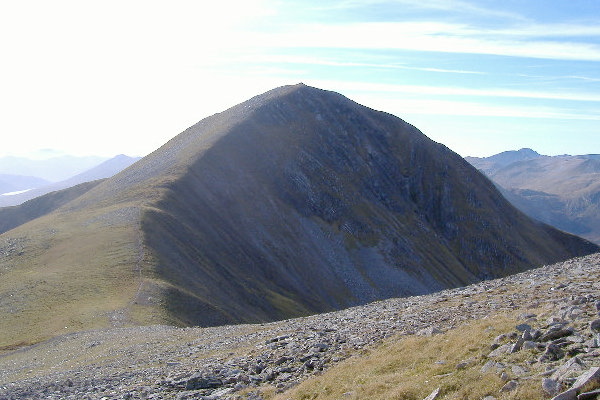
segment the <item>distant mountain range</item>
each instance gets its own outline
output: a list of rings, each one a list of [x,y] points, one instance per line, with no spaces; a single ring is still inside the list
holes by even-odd
[[[25,210],[28,203],[10,209],[3,217],[20,223],[0,235],[0,315],[0,347],[32,342],[61,333],[110,326],[141,324],[212,325],[273,320],[338,309],[388,297],[421,294],[508,274],[549,263],[599,251],[596,245],[533,220],[513,207],[487,178],[454,152],[424,136],[418,129],[394,116],[359,105],[341,95],[299,84],[277,88],[197,123],[127,169],[95,185],[75,187],[37,198],[38,206]],[[32,210],[44,207],[48,211],[36,216]],[[22,212],[18,222],[14,213]]]
[[[517,207],[530,216],[560,229],[583,237],[600,245],[600,155],[595,154],[570,156],[572,155],[549,156],[541,155],[530,149],[523,149],[516,151],[509,151],[485,158],[467,157],[466,160],[479,169],[495,182],[506,197]]]
[[[91,156],[80,156],[63,155],[42,159],[32,159],[24,157],[8,156],[0,157],[0,174],[5,174],[23,176],[31,176],[41,178],[50,182],[56,182],[64,180],[81,173],[94,167],[107,160],[107,157]]]
[[[0,174],[0,195],[5,193],[9,193],[22,191],[37,187],[43,186],[49,184],[50,182],[44,179],[37,177],[16,175],[10,174]]]
[[[51,183],[40,178],[9,175],[4,175],[8,181],[14,183],[13,187],[19,187],[16,191],[25,191],[17,194],[5,195],[0,194],[0,207],[4,207],[18,205],[47,193],[71,187],[86,182],[110,177],[124,169],[140,159],[139,157],[130,157],[123,155],[119,155],[100,163],[87,170],[69,178],[59,182]],[[72,171],[72,164],[67,163],[64,171]],[[52,161],[52,166],[53,164],[58,171],[59,165]],[[0,175],[0,185],[3,180],[3,175]],[[7,192],[12,192],[16,190],[6,190]],[[31,161],[35,164],[38,161]],[[23,160],[20,161],[25,165]],[[55,172],[54,176],[58,176]]]

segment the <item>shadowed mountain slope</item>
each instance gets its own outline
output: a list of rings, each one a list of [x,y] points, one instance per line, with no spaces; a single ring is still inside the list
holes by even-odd
[[[600,245],[600,155],[555,156],[540,156],[530,159],[521,159],[492,170],[487,170],[490,160],[486,159],[466,158],[475,166],[483,170],[500,187],[503,194],[517,207],[530,216],[560,229],[583,237]]]
[[[167,302],[173,305],[171,313],[187,323],[225,322],[279,318],[305,312],[316,312],[358,304],[384,297],[423,293],[510,273],[596,249],[591,245],[532,221],[510,206],[489,182],[460,157],[396,117],[363,107],[337,94],[300,85],[276,90],[277,99],[260,97],[242,108],[249,113],[191,164],[182,176],[166,185],[167,190],[154,209],[146,213],[143,225],[149,245],[158,261],[158,273],[174,285]],[[203,122],[189,130],[201,137],[207,132]],[[231,110],[216,118],[228,118],[235,110]]]
[[[4,304],[2,311],[11,322],[2,326],[0,337],[23,338],[25,325],[28,338],[108,325],[163,323],[211,325],[233,322],[263,321],[331,310],[388,297],[424,293],[516,272],[527,268],[598,251],[597,246],[534,221],[512,207],[483,175],[449,149],[428,139],[415,128],[396,117],[364,107],[340,95],[302,85],[280,87],[199,122],[129,168],[102,183],[53,212],[0,235],[0,294],[22,301]]]

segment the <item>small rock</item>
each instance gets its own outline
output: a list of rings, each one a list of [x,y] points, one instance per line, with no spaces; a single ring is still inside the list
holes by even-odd
[[[577,400],[596,400],[600,398],[600,389],[597,389],[592,391],[579,394],[577,397]]]
[[[508,340],[508,335],[506,334],[499,334],[494,340],[492,344],[496,346],[493,348],[496,348],[500,346],[500,345]]]
[[[527,350],[536,349],[537,348],[537,344],[535,342],[527,340],[528,341],[524,341],[523,344],[522,348],[523,350]]]
[[[586,297],[582,296],[576,296],[571,302],[572,305],[580,305],[585,304],[588,300]]]
[[[462,362],[461,362],[456,365],[456,369],[461,370],[467,368],[469,365],[469,363],[464,361]]]
[[[501,363],[496,362],[492,360],[489,360],[481,369],[481,373],[493,372],[497,372],[502,371],[505,367],[505,365]]]
[[[539,359],[540,362],[544,362],[555,361],[560,359],[565,356],[563,351],[558,345],[554,344],[548,344],[544,353]]]
[[[542,390],[550,396],[556,396],[562,389],[562,384],[555,379],[548,378],[544,378],[542,381]]]
[[[313,346],[314,351],[323,352],[329,349],[329,345],[328,345],[324,343],[318,343]]]
[[[515,380],[509,380],[500,390],[500,392],[509,392],[515,390],[518,386],[518,382]]]
[[[569,327],[565,327],[560,325],[556,325],[549,330],[539,338],[539,341],[544,342],[553,340],[572,335],[574,332],[573,328]]]
[[[557,395],[550,400],[576,400],[577,398],[577,390],[573,389],[570,389]]]
[[[439,328],[432,326],[429,327],[421,330],[416,334],[420,336],[425,336],[429,337],[443,333]]]
[[[577,378],[575,382],[572,387],[573,388],[578,390],[586,386],[591,385],[600,385],[600,367],[593,367],[585,373]]]
[[[517,352],[520,351],[524,342],[525,341],[521,338],[519,338],[519,340],[510,347],[509,352],[510,353],[512,354]]]
[[[440,390],[440,388],[437,388],[429,395],[425,398],[423,399],[426,400],[434,400],[438,397]]]
[[[525,324],[520,324],[515,327],[517,331],[522,332],[528,332],[532,330],[532,329],[531,325],[527,324],[523,323]]]
[[[512,345],[510,344],[505,344],[497,348],[488,354],[488,358],[492,358],[500,356],[508,353],[512,347]]]
[[[516,376],[522,376],[528,373],[529,371],[525,368],[521,366],[517,365],[513,365],[511,368],[512,373]]]
[[[522,320],[528,320],[537,318],[537,315],[532,313],[522,313],[524,314],[520,314],[519,317]]]
[[[232,392],[233,392],[233,388],[224,388],[215,391],[209,396],[204,398],[207,400],[211,399],[210,400],[214,399],[216,400],[220,399],[224,396]]]
[[[564,324],[565,322],[565,321],[558,317],[554,316],[551,317],[546,320],[547,325]]]
[[[222,381],[214,377],[205,377],[199,373],[192,376],[184,381],[186,390],[193,390],[206,389],[217,388],[223,385]]]
[[[563,382],[568,378],[580,375],[585,368],[585,364],[577,357],[573,357],[566,362],[562,365],[553,373],[551,377],[559,381]]]

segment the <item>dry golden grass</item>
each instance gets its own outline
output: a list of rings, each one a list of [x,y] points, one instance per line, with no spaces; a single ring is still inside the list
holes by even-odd
[[[310,379],[289,391],[273,397],[276,400],[337,400],[342,399],[421,400],[440,387],[440,399],[451,400],[480,399],[491,394],[498,399],[544,399],[538,380],[521,380],[518,389],[509,393],[499,393],[504,383],[496,373],[482,373],[481,368],[487,360],[485,356],[489,353],[489,346],[496,335],[512,330],[515,319],[508,316],[498,316],[480,320],[433,337],[412,336],[392,338],[365,355],[353,357],[334,367],[322,375]],[[466,363],[466,368],[457,368],[458,363]]]
[[[135,294],[140,282],[139,275],[135,269],[138,253],[138,233],[134,224],[117,224],[106,226],[82,223],[96,215],[76,215],[68,219],[54,218],[50,230],[42,218],[10,232],[10,236],[26,238],[25,247],[21,255],[0,263],[0,293],[7,301],[0,303],[0,312],[4,321],[0,325],[0,346],[6,350],[18,347],[20,343],[34,343],[59,334],[110,326],[110,312],[127,307]]]

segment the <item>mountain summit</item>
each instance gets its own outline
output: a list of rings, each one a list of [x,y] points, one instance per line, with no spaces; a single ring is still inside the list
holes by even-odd
[[[421,294],[512,273],[528,268],[598,251],[595,245],[532,220],[511,206],[482,174],[456,154],[397,117],[359,105],[341,95],[299,84],[275,89],[197,123],[142,160],[51,213],[0,235],[2,248],[0,294],[23,300],[1,306],[11,320],[0,328],[2,339],[29,336],[30,340],[60,332],[110,325],[161,323],[205,325],[272,320],[342,308],[388,297]]]

